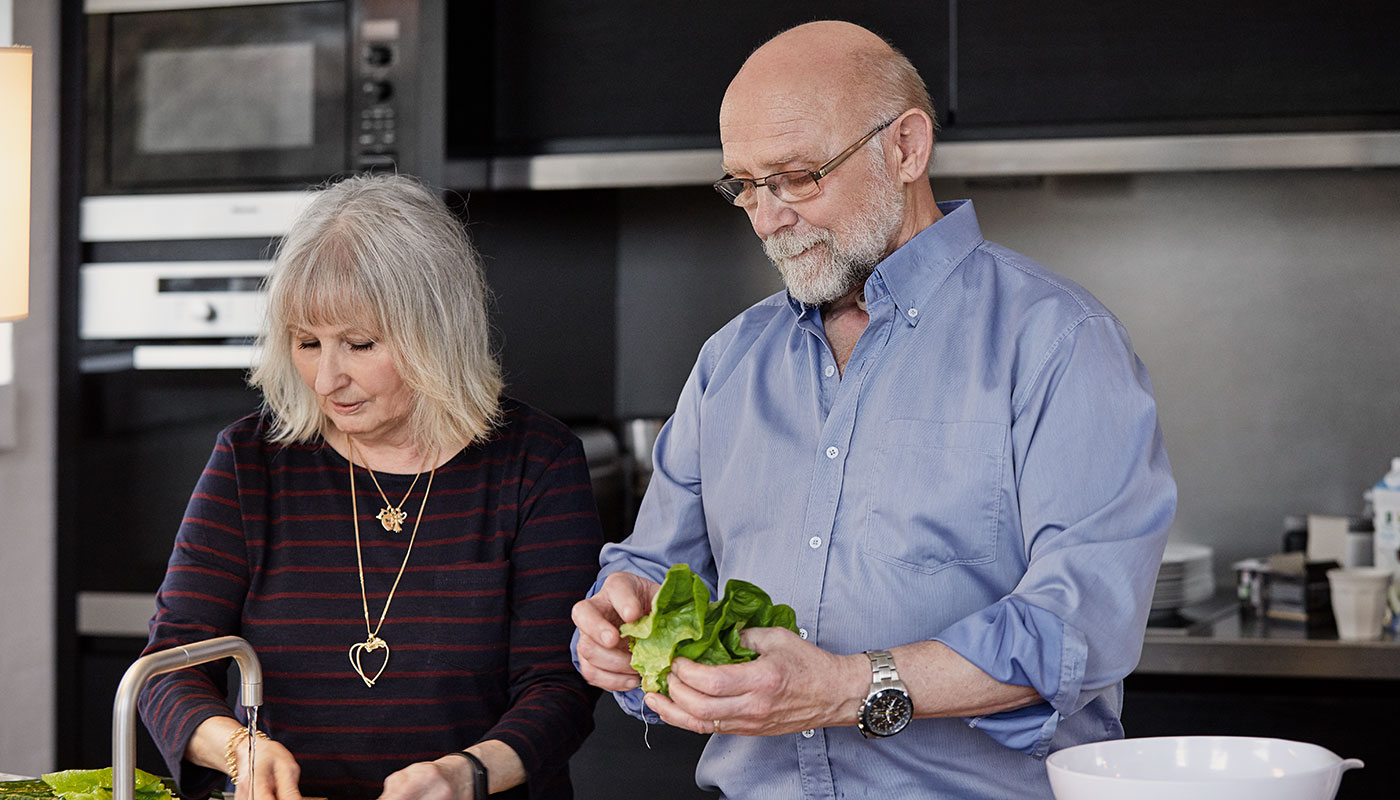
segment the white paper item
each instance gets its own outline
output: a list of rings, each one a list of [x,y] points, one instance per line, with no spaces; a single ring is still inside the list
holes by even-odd
[[[1347,517],[1341,516],[1317,515],[1308,515],[1307,558],[1309,562],[1318,562],[1333,561],[1343,565],[1347,564],[1349,521]]]

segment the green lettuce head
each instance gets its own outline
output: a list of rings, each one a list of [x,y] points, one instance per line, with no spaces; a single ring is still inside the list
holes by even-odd
[[[788,605],[774,605],[767,594],[752,583],[736,579],[727,580],[723,597],[719,601],[709,602],[709,590],[687,564],[679,563],[669,569],[647,616],[621,626],[619,631],[630,638],[631,664],[641,677],[644,691],[668,694],[667,678],[673,657],[680,655],[704,664],[717,665],[747,662],[759,655],[740,644],[740,632],[748,627],[781,627],[796,632],[795,613]]]

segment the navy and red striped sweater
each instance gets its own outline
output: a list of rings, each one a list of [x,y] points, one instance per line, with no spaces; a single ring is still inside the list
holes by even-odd
[[[302,768],[302,793],[333,798],[378,797],[385,775],[492,737],[514,748],[531,779],[511,797],[571,797],[566,762],[591,730],[595,694],[570,664],[571,604],[583,597],[595,578],[602,537],[582,446],[565,426],[542,413],[507,398],[502,423],[489,441],[467,448],[437,470],[412,553],[379,636],[388,643],[390,659],[377,683],[369,688],[352,669],[347,650],[367,638],[354,543],[347,461],[325,444],[275,446],[267,443],[268,420],[256,414],[224,429],[191,498],[160,590],[146,653],[221,635],[241,635],[253,645],[264,671],[264,703],[259,712],[260,727],[291,750]],[[193,730],[210,715],[229,714],[226,662],[159,676],[140,695],[140,712],[185,796],[198,797],[222,786],[224,775],[180,760]],[[387,533],[375,517],[384,502],[367,474],[357,468],[355,484],[370,622],[376,624],[402,560],[427,482],[425,475],[402,508],[410,514],[401,533]],[[407,492],[414,476],[376,473],[383,489],[395,503]],[[381,652],[364,655],[363,664],[372,678]]]

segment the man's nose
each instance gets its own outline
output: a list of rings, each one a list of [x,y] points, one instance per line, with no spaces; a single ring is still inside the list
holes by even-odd
[[[790,205],[778,198],[771,190],[765,186],[755,188],[755,202],[747,208],[752,226],[758,236],[763,239],[797,222],[797,215]]]

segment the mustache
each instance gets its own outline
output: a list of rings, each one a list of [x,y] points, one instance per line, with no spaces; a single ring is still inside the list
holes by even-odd
[[[803,231],[786,231],[775,234],[763,241],[763,247],[767,256],[772,260],[792,258],[816,244],[823,244],[831,245],[833,238],[829,231],[818,229]]]

